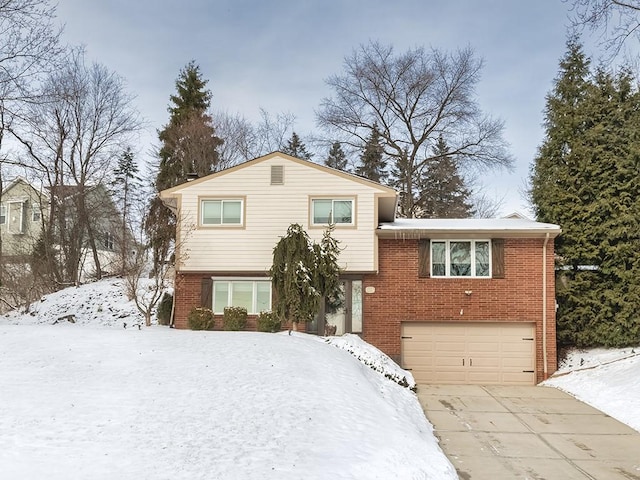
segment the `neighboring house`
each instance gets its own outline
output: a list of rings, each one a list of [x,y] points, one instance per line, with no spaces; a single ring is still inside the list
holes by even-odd
[[[329,223],[335,224],[334,237],[340,241],[344,297],[340,305],[325,304],[314,322],[305,326],[307,332],[325,334],[325,323],[336,329],[336,333],[357,333],[411,371],[419,382],[531,384],[541,381],[556,370],[556,361],[553,238],[560,233],[560,227],[519,218],[480,220],[408,220],[395,218],[397,194],[393,189],[350,174],[276,152],[161,192],[161,199],[178,214],[174,326],[186,329],[188,312],[194,307],[208,306],[218,317],[227,305],[246,306],[250,315],[249,328],[255,328],[255,315],[271,308],[272,292],[268,272],[271,265],[273,248],[291,223],[300,223],[316,242]]]
[[[22,261],[32,253],[33,248],[41,233],[43,222],[43,209],[47,208],[48,200],[47,195],[34,188],[28,181],[21,177],[17,177],[5,187],[0,200],[0,232],[2,243],[2,256],[5,260],[18,262]]]
[[[22,177],[18,177],[7,185],[0,200],[0,233],[2,240],[1,254],[3,261],[17,263],[26,262],[33,253],[33,249],[49,219],[50,196],[55,196],[57,201],[65,204],[68,218],[65,218],[70,228],[77,214],[74,209],[74,197],[78,192],[78,186],[64,186],[39,190]],[[121,215],[107,190],[101,185],[88,187],[86,198],[87,208],[91,215],[91,223],[96,233],[96,245],[101,266],[104,272],[116,273],[121,262],[120,247],[122,226]],[[95,263],[89,247],[85,244],[82,252],[81,279],[92,276],[95,271]],[[131,234],[127,229],[127,240],[133,252],[135,243]]]

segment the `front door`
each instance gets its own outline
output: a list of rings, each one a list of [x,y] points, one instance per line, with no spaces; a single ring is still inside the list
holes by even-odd
[[[345,333],[362,333],[362,280],[356,279],[345,279],[340,281],[341,285],[340,294],[335,298],[325,298],[318,313],[314,319],[314,321],[307,325],[307,332],[325,336],[330,335],[341,335]]]

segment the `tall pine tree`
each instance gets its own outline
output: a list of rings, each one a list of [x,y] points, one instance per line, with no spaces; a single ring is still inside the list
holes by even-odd
[[[169,123],[158,133],[161,145],[158,155],[160,160],[155,182],[155,186],[158,192],[186,182],[190,174],[203,176],[215,171],[218,163],[217,147],[223,142],[215,134],[211,118],[207,113],[211,99],[211,92],[206,89],[207,80],[203,79],[198,66],[192,60],[180,73],[176,83],[177,93],[170,96],[171,105],[167,108],[170,115]],[[155,264],[166,260],[172,243],[175,239],[176,217],[162,202],[156,195],[151,202],[145,224],[145,231],[151,244]]]
[[[473,212],[470,200],[471,192],[466,186],[459,172],[458,166],[454,158],[450,155],[448,146],[441,135],[433,149],[433,155],[425,165],[425,171],[421,173],[421,178],[419,183],[420,193],[416,203],[420,206],[421,211],[419,216],[423,218],[465,218],[471,216]]]
[[[625,71],[615,74],[600,70],[591,76],[588,62],[578,41],[572,39],[560,64],[560,72],[548,97],[545,118],[546,137],[535,160],[531,176],[531,198],[539,220],[559,224],[564,230],[555,243],[559,269],[558,288],[558,338],[560,343],[582,346],[616,346],[637,345],[640,337],[640,257],[637,252],[640,235],[640,183],[637,179],[640,155],[640,96],[629,73]]]
[[[329,151],[328,155],[324,162],[326,166],[340,170],[345,171],[347,170],[347,160],[346,155],[343,150],[341,146],[340,142],[334,142],[331,147]]]
[[[356,174],[376,182],[380,183],[387,177],[386,166],[386,162],[384,159],[384,149],[382,145],[380,132],[377,125],[374,125],[364,147],[362,155],[360,157],[360,164],[356,169]]]
[[[118,159],[118,163],[117,167],[114,171],[113,192],[114,197],[119,204],[121,211],[121,222],[120,231],[118,237],[118,246],[121,258],[120,274],[125,275],[129,267],[128,262],[130,253],[133,248],[131,235],[134,213],[134,205],[141,201],[142,184],[139,175],[139,169],[134,157],[132,150],[129,146]]]

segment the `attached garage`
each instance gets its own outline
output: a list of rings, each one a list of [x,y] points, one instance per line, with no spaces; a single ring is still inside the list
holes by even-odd
[[[536,383],[535,364],[536,355],[535,344],[535,325],[530,323],[503,322],[499,323],[471,322],[403,322],[401,328],[401,360],[403,368],[410,370],[418,383],[532,385]]]

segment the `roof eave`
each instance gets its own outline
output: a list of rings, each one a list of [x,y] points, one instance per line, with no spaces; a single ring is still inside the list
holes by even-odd
[[[477,238],[545,238],[548,234],[549,238],[556,238],[561,232],[561,228],[555,229],[548,228],[542,229],[486,229],[481,230],[475,229],[471,230],[451,229],[407,229],[379,228],[375,231],[379,238],[390,239],[454,239]]]

